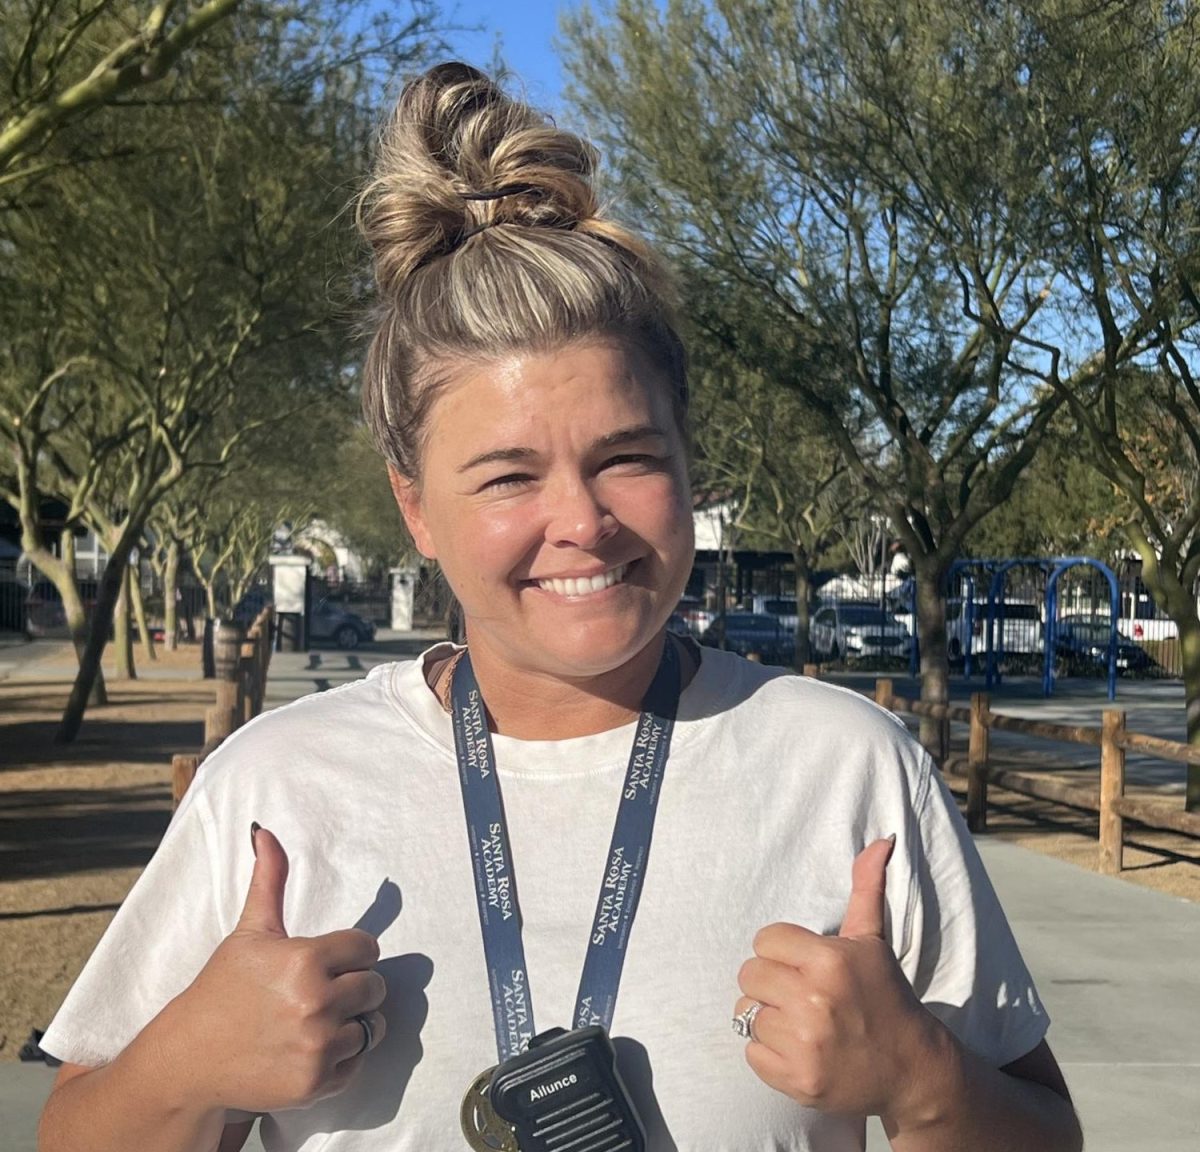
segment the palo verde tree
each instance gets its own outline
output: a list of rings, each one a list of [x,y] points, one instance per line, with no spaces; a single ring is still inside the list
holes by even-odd
[[[110,555],[60,737],[73,739],[100,662],[128,558],[156,505],[192,468],[222,468],[254,429],[325,394],[349,389],[350,337],[330,306],[329,282],[354,242],[342,207],[364,164],[382,90],[368,61],[386,55],[389,70],[413,63],[425,47],[426,9],[409,10],[403,22],[374,16],[342,25],[352,4],[330,3],[307,8],[304,19],[266,9],[251,20],[226,23],[171,81],[170,92],[138,109],[105,110],[55,137],[54,147],[71,148],[70,133],[85,130],[109,154],[129,152],[119,164],[62,167],[42,179],[42,202],[3,214],[0,241],[14,256],[0,281],[5,308],[52,285],[65,323],[53,325],[49,343],[31,326],[13,334],[22,355],[10,357],[0,384],[0,432],[24,458],[17,474],[37,483],[38,493],[17,492],[20,506],[38,508],[40,492],[55,492],[104,533]],[[232,425],[221,417],[236,409],[247,416]]]
[[[1200,8],[1167,0],[1101,5],[1063,2],[1038,6],[1027,27],[1030,95],[1039,112],[1029,137],[1031,146],[1049,159],[1037,200],[1039,237],[1058,273],[1052,294],[1053,320],[1025,337],[1044,378],[1068,403],[1082,452],[1119,494],[1120,529],[1142,559],[1142,579],[1178,627],[1185,685],[1187,740],[1200,746],[1200,626],[1196,600],[1200,566],[1200,209]],[[1187,807],[1200,810],[1200,766],[1188,767]],[[1097,371],[1081,375],[1075,366],[1090,355]]]
[[[797,394],[774,388],[727,356],[696,371],[691,404],[695,431],[693,484],[701,492],[729,494],[736,509],[733,526],[740,539],[792,555],[797,615],[795,639],[795,665],[801,667],[810,660],[810,615],[814,572],[831,558],[844,525],[862,503],[862,492],[839,451],[819,430]]]
[[[677,0],[662,11],[649,0],[619,0],[602,19],[587,9],[567,24],[570,64],[581,106],[597,110],[598,127],[639,210],[694,277],[713,285],[699,329],[770,382],[799,396],[904,542],[918,583],[924,699],[937,704],[948,696],[943,579],[968,530],[1001,500],[1030,457],[1058,400],[1051,392],[1014,386],[1008,330],[1026,327],[1040,307],[1040,270],[1019,244],[1021,189],[1003,185],[994,166],[1018,92],[1005,79],[1006,62],[987,64],[998,30],[977,5],[861,4],[759,0],[710,6],[699,0]],[[1015,144],[1001,166],[1004,180],[1023,177]],[[971,53],[971,68],[954,68],[955,51]],[[985,311],[984,294],[992,310],[1008,313],[1001,326]]]
[[[1009,495],[1071,389],[1095,379],[1103,363],[1098,341],[1063,366],[1062,388],[1045,373],[1045,357],[1030,343],[1041,337],[1061,273],[1036,224],[1059,154],[1039,146],[1035,128],[1043,112],[1031,74],[1047,64],[1029,40],[1032,13],[1085,7],[1070,0],[1036,0],[1020,5],[912,0],[680,0],[617,0],[599,12],[588,7],[566,21],[567,56],[576,100],[613,156],[634,210],[677,255],[688,275],[706,278],[720,306],[700,319],[700,330],[768,378],[802,396],[909,554],[917,587],[923,701],[942,704],[949,694],[944,579],[972,530]],[[941,725],[922,721],[922,739],[938,748]]]
[[[0,192],[8,194],[61,167],[89,163],[115,154],[91,147],[86,136],[77,134],[66,153],[50,148],[64,130],[94,112],[162,79],[207,32],[234,13],[242,0],[204,0],[198,3],[161,0],[151,3],[120,0],[5,0],[0,3],[0,73],[7,81],[0,90]]]

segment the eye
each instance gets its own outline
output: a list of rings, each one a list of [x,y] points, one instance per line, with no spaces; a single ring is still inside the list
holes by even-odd
[[[532,481],[533,477],[527,474],[514,473],[498,477],[487,481],[483,486],[483,490],[503,490],[522,486]]]
[[[623,466],[627,465],[645,468],[653,468],[661,466],[664,462],[660,457],[648,454],[623,454],[608,459],[605,463],[605,467]]]

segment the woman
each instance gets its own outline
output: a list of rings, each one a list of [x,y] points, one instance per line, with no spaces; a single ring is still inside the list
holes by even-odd
[[[42,1042],[66,1062],[42,1120],[42,1152],[239,1149],[257,1113],[267,1149],[444,1149],[554,1146],[522,1125],[584,1108],[581,1076],[607,1110],[583,1146],[664,1150],[859,1149],[867,1114],[880,1114],[895,1149],[1078,1149],[1080,1132],[1045,1036],[1046,1018],[966,832],[928,760],[891,718],[857,696],[668,638],[664,627],[692,568],[684,357],[656,255],[596,209],[592,151],[462,65],[445,64],[406,87],[359,215],[373,249],[382,306],[364,382],[366,412],[387,459],[397,501],[419,550],[442,566],[464,610],[467,649],[438,645],[416,663],[378,668],[364,681],[273,711],[234,735],[206,764],[155,856]],[[549,1052],[563,1073],[521,1080]]]

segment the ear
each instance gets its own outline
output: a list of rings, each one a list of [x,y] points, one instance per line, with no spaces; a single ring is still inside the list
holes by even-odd
[[[391,488],[406,525],[421,555],[428,559],[436,559],[436,551],[426,524],[421,504],[419,490],[415,482],[403,476],[393,465],[388,463],[388,475]]]

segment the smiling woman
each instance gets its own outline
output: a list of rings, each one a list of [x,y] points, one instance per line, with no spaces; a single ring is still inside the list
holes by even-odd
[[[602,732],[634,718],[660,659],[663,629],[686,584],[692,562],[690,503],[683,435],[672,413],[668,388],[653,364],[632,345],[597,336],[550,353],[512,353],[499,362],[465,367],[432,408],[420,481],[407,480],[392,468],[393,485],[413,537],[424,555],[439,560],[462,605],[472,662],[483,684],[494,726],[501,733],[543,738]]]
[[[337,1152],[530,1152],[553,1148],[662,1152],[861,1151],[866,1114],[880,1115],[896,1150],[1077,1149],[1078,1127],[1045,1036],[1048,1020],[967,833],[937,772],[901,726],[862,698],[667,633],[693,561],[685,360],[662,262],[644,243],[600,212],[592,184],[595,153],[467,66],[447,63],[410,82],[387,129],[359,218],[373,249],[380,298],[363,399],[402,513],[421,552],[440,563],[463,608],[467,645],[436,645],[415,662],[378,667],[366,680],[277,710],[242,728],[206,762],[159,849],[40,1044],[66,1063],[42,1122],[42,1152],[237,1150],[258,1114],[267,1148]]]

